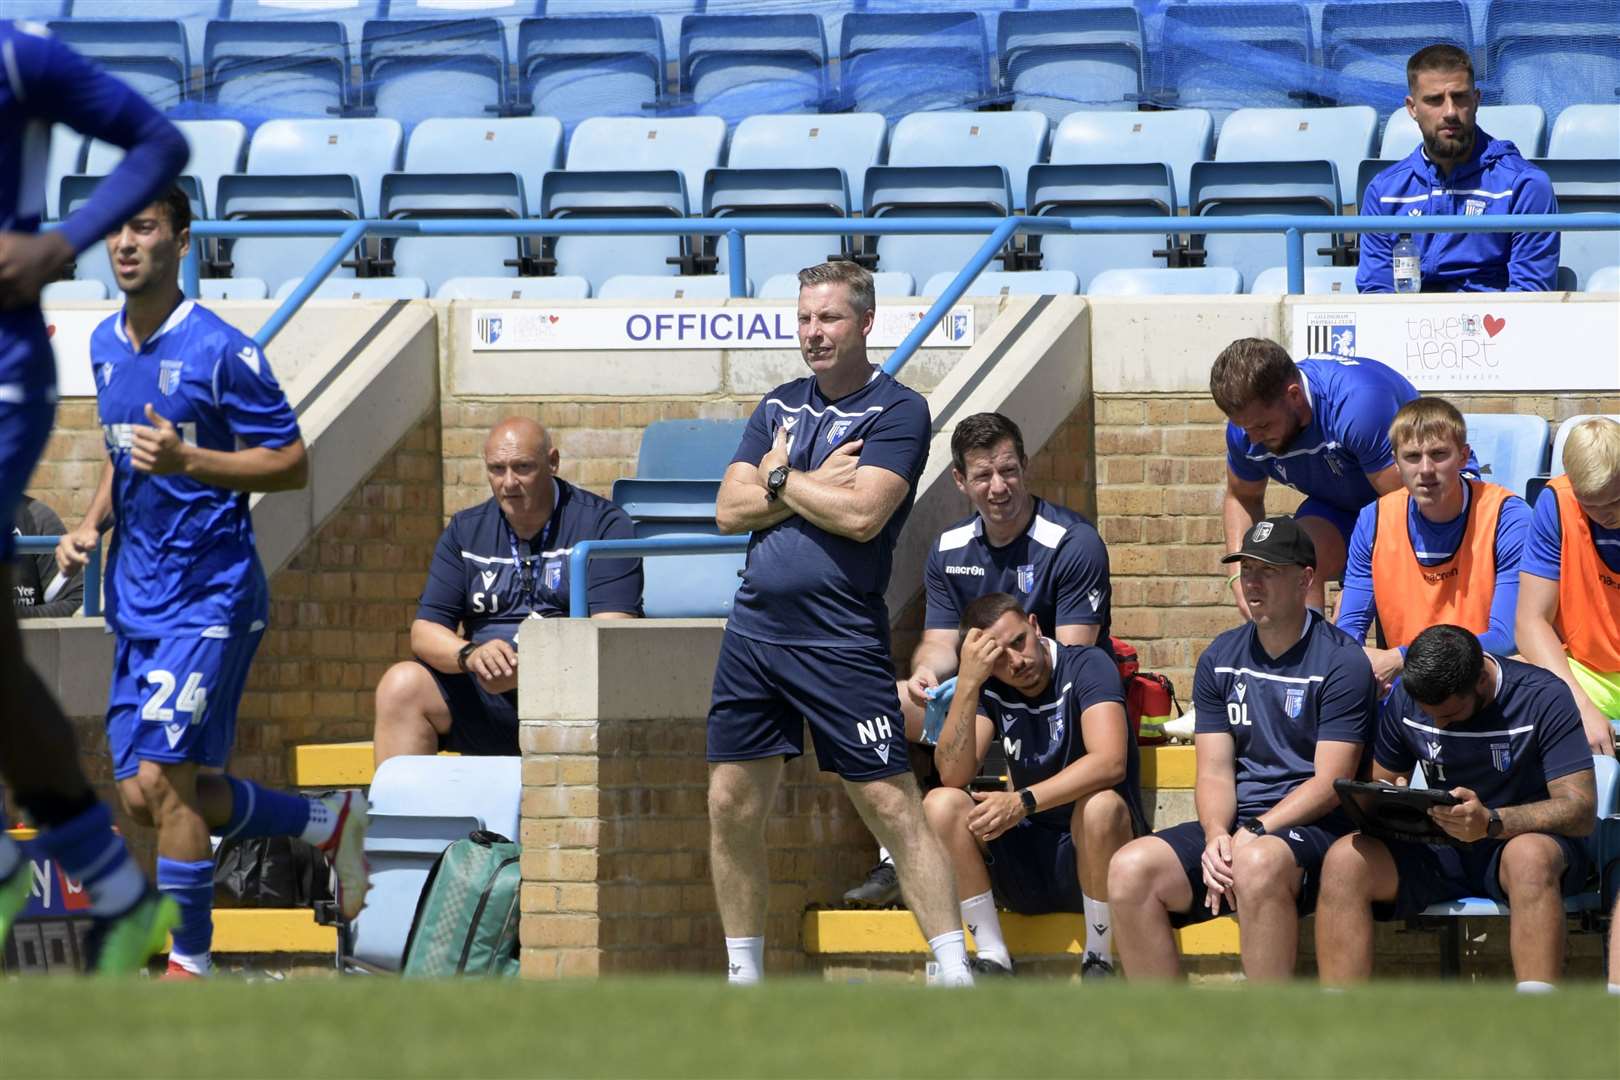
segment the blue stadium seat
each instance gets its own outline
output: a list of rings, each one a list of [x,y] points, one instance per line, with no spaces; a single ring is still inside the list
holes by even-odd
[[[679,44],[679,78],[682,100],[700,113],[734,120],[761,113],[816,113],[828,97],[826,43],[820,18],[810,13],[784,13],[780,14],[690,15],[683,18]]]
[[[1045,158],[1050,121],[1040,112],[985,112],[941,111],[910,114],[899,119],[891,132],[887,164],[894,166],[975,165],[1003,165],[1007,170],[1016,210],[1024,209],[1029,167]]]
[[[417,902],[433,863],[449,844],[481,828],[515,840],[519,834],[522,786],[520,757],[432,756],[400,756],[387,760],[377,767],[369,790],[370,812],[365,845],[371,888],[365,909],[350,926],[348,957],[374,970],[399,971]]]
[[[1513,142],[1523,157],[1530,158],[1538,156],[1543,142],[1546,126],[1545,115],[1538,104],[1481,106],[1475,119],[1479,128],[1495,138]],[[1418,125],[1402,107],[1391,114],[1385,127],[1379,154],[1380,158],[1398,160],[1410,154],[1422,142]]]
[[[261,175],[229,175],[220,177],[215,219],[232,221],[301,218],[352,220],[362,217],[362,196],[356,179],[349,174]],[[215,276],[252,277],[279,282],[304,275],[335,241],[330,237],[258,237],[219,241],[223,262],[229,264],[229,273]],[[341,265],[333,270],[334,277],[354,277],[354,267]]]
[[[1036,165],[1029,173],[1028,212],[1031,216],[1082,217],[1174,217],[1178,208],[1169,167],[1161,162],[1144,163]],[[1071,271],[1084,283],[1107,269],[1165,267],[1165,254],[1177,247],[1176,237],[1163,234],[1077,234],[1027,234],[1027,251],[1039,254],[1041,269]]]
[[[1080,292],[1080,280],[1073,272],[1061,270],[1042,270],[1014,272],[983,271],[971,282],[963,297],[982,297],[1074,294]],[[929,278],[918,295],[925,297],[939,297],[955,278],[959,271],[942,271]]]
[[[590,284],[583,278],[572,276],[498,278],[494,277],[456,277],[444,281],[434,293],[434,298],[446,300],[464,299],[485,301],[512,300],[582,300],[590,297]]]
[[[650,16],[624,16],[620,17],[524,19],[520,26],[516,69],[518,103],[532,106],[535,113],[557,117],[568,129],[593,116],[640,116],[666,97],[665,52],[657,20]]]
[[[702,191],[707,171],[720,165],[726,134],[725,122],[717,117],[653,118],[649,119],[594,117],[579,124],[569,139],[566,160],[567,170],[642,170],[675,169],[682,173],[687,193],[695,200]]]
[[[1237,271],[1228,267],[1168,269],[1121,269],[1107,270],[1097,275],[1086,287],[1085,296],[1125,296],[1213,294],[1238,295],[1241,291],[1242,276]]]
[[[1592,271],[1587,278],[1584,291],[1589,292],[1620,292],[1620,265],[1611,265]]]
[[[1240,109],[1231,114],[1222,127],[1213,160],[1236,162],[1332,160],[1341,183],[1340,204],[1349,204],[1357,194],[1351,187],[1359,162],[1371,156],[1379,115],[1366,105],[1332,108],[1302,109]]]
[[[717,480],[723,477],[741,440],[747,419],[715,420],[661,420],[652,422],[644,430],[639,448],[636,477],[640,480]]]
[[[989,62],[984,32],[976,12],[970,11],[855,13],[846,16],[842,23],[840,95],[846,109],[881,113],[890,118],[916,111],[973,107],[989,98]]]
[[[1620,157],[1620,104],[1582,104],[1568,106],[1559,115],[1554,125],[1547,147],[1547,156],[1551,158],[1607,158]]]
[[[199,185],[205,217],[217,205],[219,177],[240,171],[247,138],[243,123],[234,120],[177,121],[176,126],[185,137],[191,153],[184,175],[195,177]],[[106,176],[122,159],[124,152],[122,148],[97,140],[92,140],[86,152],[83,172],[89,175]]]
[[[542,183],[540,215],[545,218],[608,217],[686,217],[688,204],[683,174],[676,170],[617,170],[607,171],[555,171],[547,174]],[[584,277],[596,291],[607,278],[622,272],[677,274],[678,268],[665,260],[680,259],[687,254],[680,236],[559,236],[546,240],[546,257],[554,261],[555,273]]]
[[[59,221],[59,194],[62,177],[84,173],[85,145],[86,139],[66,124],[53,124],[50,130],[50,144],[46,172],[46,219]]]
[[[686,275],[682,276],[619,274],[607,278],[595,292],[595,298],[605,300],[643,300],[688,299],[723,300],[730,296],[729,277],[717,275]]]
[[[1493,41],[1489,47],[1488,80],[1484,88],[1485,100],[1491,104],[1535,104],[1555,114],[1569,101],[1613,103],[1620,94],[1620,38],[1612,22],[1604,32],[1585,36],[1562,33],[1536,33]]]
[[[869,218],[940,217],[1005,217],[1011,212],[1012,198],[1006,169],[999,165],[973,166],[874,166],[867,170],[864,213]],[[903,235],[877,235],[869,250],[875,251],[880,269],[910,273],[914,280],[930,276],[941,267],[962,267],[985,240],[983,234]]]
[[[1000,15],[996,32],[1002,94],[1011,98],[1014,109],[1033,109],[1043,112],[1054,124],[1076,109],[1134,110],[1143,94],[1146,48],[1140,15],[1133,6],[1007,11]]]
[[[208,21],[217,18],[221,5],[220,0],[164,0],[160,3],[138,4],[125,0],[72,0],[67,6],[66,16],[76,20],[143,20],[155,18],[178,21],[184,29],[189,55],[194,63],[203,53],[205,28]],[[27,17],[11,13],[16,6],[15,0],[8,0],[3,9],[7,17]]]
[[[1534,162],[1548,173],[1562,214],[1605,213],[1620,213],[1620,156],[1601,159],[1541,159]],[[1567,267],[1576,274],[1575,289],[1584,288],[1588,275],[1600,268],[1620,263],[1620,230],[1566,231],[1561,234],[1560,259],[1561,269]]]
[[[132,87],[158,109],[167,111],[181,107],[189,100],[190,55],[184,29],[178,21],[157,19],[70,19],[52,21],[49,25],[53,35]]]
[[[367,216],[379,209],[381,176],[397,169],[404,133],[398,121],[384,118],[299,120],[271,120],[256,129],[249,145],[246,171],[251,174],[276,174],[287,175],[348,173],[356,178],[362,199],[361,208]]]
[[[682,21],[686,16],[703,13],[711,8],[719,9],[720,3],[710,5],[704,0],[547,0],[545,12],[548,16],[570,17],[631,14],[644,17],[653,17],[661,38],[669,46],[665,51],[676,51]],[[759,10],[753,6],[743,10]]]
[[[44,22],[65,18],[69,15],[70,0],[7,0],[5,15],[9,19]]]
[[[831,166],[819,168],[739,169],[712,169],[707,173],[703,192],[702,216],[720,218],[741,215],[752,217],[810,217],[839,219],[847,217],[851,206],[843,170]],[[749,235],[744,238],[747,275],[758,281],[782,273],[792,273],[848,251],[847,239],[823,234],[787,235]],[[705,243],[706,252],[714,258],[718,273],[729,271],[728,246],[725,237],[707,237]]]
[[[1564,447],[1571,430],[1580,423],[1597,416],[1604,416],[1620,422],[1620,414],[1578,414],[1565,419],[1558,427],[1554,436],[1549,459],[1549,472],[1551,476],[1562,475],[1565,471],[1563,460]]]
[[[1468,442],[1481,467],[1483,478],[1500,485],[1523,497],[1530,479],[1547,471],[1549,424],[1543,417],[1525,415],[1464,413]]]
[[[731,168],[801,168],[809,164],[838,167],[844,172],[851,208],[864,206],[864,182],[867,168],[880,162],[887,134],[887,123],[881,115],[870,113],[815,115],[753,115],[741,121],[732,134],[727,163]]]
[[[1408,57],[1430,44],[1450,44],[1472,53],[1473,43],[1470,14],[1459,0],[1380,0],[1353,2],[1326,2],[1321,11],[1321,55],[1324,68],[1330,75],[1331,96],[1340,103],[1371,105],[1382,115],[1403,105],[1407,87],[1405,67]]]
[[[107,286],[102,280],[94,279],[52,281],[43,286],[40,295],[41,304],[78,301],[103,301],[108,299],[109,295]]]
[[[104,242],[96,241],[78,256],[74,268],[76,279],[98,281],[104,285],[109,296],[118,296],[117,284]],[[63,177],[60,184],[59,207],[64,217],[72,213],[87,200],[105,177],[80,175]],[[188,194],[194,219],[204,217],[200,186],[194,177],[182,176],[176,181]]]
[[[1049,161],[1053,164],[1106,164],[1163,162],[1170,167],[1177,202],[1182,205],[1189,187],[1192,162],[1208,159],[1213,149],[1214,122],[1210,113],[1199,108],[1172,111],[1133,113],[1081,112],[1066,116],[1053,135]]]
[[[344,24],[335,20],[286,19],[213,21],[208,24],[202,60],[205,101],[219,110],[227,110],[233,115],[262,119],[293,115],[313,116],[338,115],[350,106],[350,52]]]
[[[427,283],[419,277],[391,277],[328,279],[316,287],[309,300],[404,300],[427,299],[429,294]],[[299,277],[284,281],[274,294],[273,300],[284,301],[303,280]]]
[[[554,117],[515,117],[511,118],[432,118],[422,121],[412,131],[405,149],[403,172],[453,173],[457,172],[512,173],[521,178],[526,207],[537,208],[543,174],[560,166],[563,136],[561,123]]]
[[[915,281],[911,273],[878,271],[872,274],[875,296],[880,303],[892,299],[901,299],[915,295]],[[797,275],[789,273],[772,276],[756,289],[754,295],[760,299],[797,301],[800,291]]]
[[[526,217],[522,179],[512,172],[472,173],[401,172],[383,176],[380,216],[389,219],[416,220],[442,220],[462,218],[504,218],[516,221]],[[511,236],[471,236],[463,237],[402,237],[382,242],[382,258],[392,261],[392,273],[425,280],[430,290],[454,276],[518,276],[526,244]]]
[[[1364,201],[1365,192],[1368,185],[1379,173],[1392,166],[1398,164],[1398,160],[1386,159],[1366,159],[1358,164],[1354,204],[1358,212]]]
[[[643,607],[647,618],[728,617],[746,559],[745,553],[674,555],[643,559]],[[648,479],[639,477],[618,479],[614,484],[612,498],[630,517],[637,538],[719,535],[714,516],[719,479]],[[740,438],[740,432],[725,453],[727,464]]]
[[[1336,215],[1339,210],[1339,184],[1332,161],[1298,162],[1201,162],[1193,164],[1188,206],[1191,215],[1225,217],[1270,214]],[[1277,234],[1209,234],[1201,238],[1207,267],[1228,266],[1238,270],[1246,281],[1276,262],[1285,250]],[[1304,236],[1305,265],[1329,265],[1331,259],[1318,250],[1336,242],[1332,234],[1308,233]]]
[[[346,40],[351,47],[357,47],[362,40],[364,23],[385,17],[390,0],[332,0],[289,4],[286,0],[221,0],[220,20],[307,21],[338,21],[343,25]]]
[[[1245,107],[1287,107],[1304,103],[1305,91],[1317,84],[1317,71],[1314,67],[1309,15],[1303,3],[1178,3],[1169,4],[1163,11],[1161,61],[1158,70],[1162,85],[1152,93],[1156,101],[1179,108],[1197,107],[1212,110],[1218,123],[1232,110]]]
[[[199,280],[200,298],[206,301],[217,300],[264,300],[268,298],[268,287],[262,279],[243,277],[241,278],[203,278]]]
[[[461,0],[389,0],[387,14],[388,18],[409,20],[444,19],[472,16],[497,19],[505,35],[508,57],[518,56],[518,34],[522,19],[543,15],[547,7],[547,0],[476,0],[472,4]]]
[[[500,24],[495,19],[473,18],[446,20],[378,20],[366,22],[361,47],[361,104],[380,115],[390,117],[409,127],[428,117],[496,115],[509,113],[506,38]]]
[[[1355,280],[1357,271],[1355,267],[1304,267],[1304,295],[1354,295],[1357,291]],[[1249,282],[1247,291],[1251,294],[1271,295],[1287,293],[1287,270],[1285,266],[1274,266],[1263,270]]]

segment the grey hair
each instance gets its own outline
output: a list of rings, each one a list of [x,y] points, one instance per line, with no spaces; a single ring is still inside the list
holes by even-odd
[[[831,283],[845,284],[849,292],[852,305],[862,314],[875,309],[875,292],[872,274],[859,264],[849,261],[840,260],[824,262],[798,271],[798,278],[801,288]]]

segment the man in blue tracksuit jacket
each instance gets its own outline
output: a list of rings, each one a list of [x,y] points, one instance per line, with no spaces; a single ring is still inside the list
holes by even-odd
[[[1479,97],[1468,53],[1451,45],[1431,45],[1413,55],[1407,65],[1409,92],[1405,105],[1421,131],[1423,143],[1403,160],[1378,174],[1366,187],[1361,208],[1362,215],[1491,215],[1558,212],[1548,174],[1527,162],[1512,142],[1494,139],[1475,125]],[[1549,291],[1555,288],[1560,246],[1558,232],[1452,233],[1413,233],[1420,254],[1423,292],[1496,291]],[[1360,293],[1393,292],[1391,252],[1399,233],[1363,233],[1356,285]]]

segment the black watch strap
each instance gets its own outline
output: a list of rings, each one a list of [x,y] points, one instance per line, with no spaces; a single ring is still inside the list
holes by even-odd
[[[1027,815],[1034,815],[1037,811],[1037,801],[1030,788],[1021,789],[1017,792]]]
[[[1243,820],[1238,823],[1238,827],[1248,831],[1257,836],[1262,836],[1266,835],[1267,831],[1262,821],[1257,817],[1251,817]]]
[[[468,642],[457,652],[457,662],[458,666],[463,673],[468,673],[467,661],[472,652],[479,646],[473,642]]]
[[[1502,819],[1498,810],[1493,808],[1488,810],[1488,821],[1486,834],[1488,838],[1499,838],[1503,830],[1503,824]]]

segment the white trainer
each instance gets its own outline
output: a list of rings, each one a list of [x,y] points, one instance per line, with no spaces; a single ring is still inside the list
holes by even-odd
[[[323,801],[337,821],[331,839],[320,847],[335,871],[337,904],[344,920],[354,920],[364,907],[369,886],[369,865],[365,856],[364,845],[370,804],[360,792],[351,790],[326,797]]]

